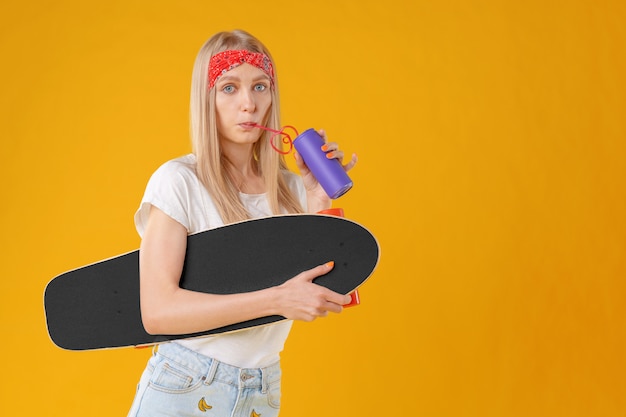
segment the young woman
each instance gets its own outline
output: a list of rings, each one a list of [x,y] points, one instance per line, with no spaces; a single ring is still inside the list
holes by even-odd
[[[257,292],[228,295],[205,294],[181,289],[179,285],[188,235],[240,220],[284,213],[317,212],[330,207],[331,201],[297,153],[296,162],[301,176],[288,171],[282,155],[270,147],[270,134],[254,125],[280,129],[278,90],[273,61],[269,52],[257,39],[242,31],[216,33],[199,51],[193,70],[191,94],[190,117],[193,153],[165,163],[151,177],[135,219],[137,229],[142,238],[140,254],[141,310],[145,329],[152,334],[184,334],[202,331],[263,316],[281,315],[289,319],[276,324],[227,334],[175,341],[159,345],[143,373],[129,416],[277,416],[280,405],[280,375],[279,357],[293,320],[309,321],[332,312],[339,313],[351,298],[314,284],[311,280],[332,270],[332,262],[302,272],[282,285]],[[328,157],[342,160],[343,154],[334,143],[327,142],[323,147]],[[344,167],[348,171],[357,162],[354,155]]]

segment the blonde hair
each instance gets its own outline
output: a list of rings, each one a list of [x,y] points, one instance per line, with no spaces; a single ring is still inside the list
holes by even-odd
[[[220,32],[211,37],[201,48],[196,58],[192,76],[190,107],[190,131],[193,149],[197,162],[196,171],[200,180],[212,197],[224,224],[250,219],[249,214],[239,199],[239,191],[232,176],[227,168],[230,163],[222,153],[218,136],[215,105],[215,88],[209,89],[208,71],[211,56],[225,50],[245,50],[262,53],[268,56],[275,68],[274,61],[266,47],[252,35],[240,30],[229,32]],[[283,155],[273,150],[269,144],[270,132],[263,131],[260,138],[253,146],[254,164],[257,171],[263,179],[270,208],[273,214],[280,214],[283,210],[290,213],[301,213],[303,209],[298,200],[289,189],[282,171],[287,169]],[[266,127],[280,129],[280,113],[277,81],[275,78],[271,91],[272,103],[267,118]]]

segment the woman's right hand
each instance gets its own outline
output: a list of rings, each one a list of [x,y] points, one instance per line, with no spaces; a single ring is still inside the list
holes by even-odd
[[[351,296],[340,294],[320,285],[313,283],[314,279],[327,273],[333,269],[334,264],[332,261],[305,271],[292,278],[279,286],[275,287],[277,296],[276,305],[279,314],[289,319],[307,321],[311,321],[319,317],[324,317],[328,315],[328,312],[340,313],[345,305],[351,303]]]

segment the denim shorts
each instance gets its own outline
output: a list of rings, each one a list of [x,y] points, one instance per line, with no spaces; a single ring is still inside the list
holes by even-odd
[[[189,416],[224,417],[273,417],[278,416],[280,405],[280,390],[281,372],[279,362],[264,368],[247,369],[235,367],[197,353],[175,343],[167,343],[160,346],[151,357],[138,385],[137,392],[128,417]]]

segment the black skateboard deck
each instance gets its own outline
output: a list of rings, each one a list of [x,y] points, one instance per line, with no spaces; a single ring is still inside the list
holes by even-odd
[[[206,293],[225,294],[248,292],[279,285],[303,271],[330,261],[336,262],[334,268],[327,274],[317,278],[314,282],[340,293],[347,294],[355,290],[373,273],[379,258],[379,247],[374,235],[355,222],[334,216],[304,214],[268,217],[227,225],[189,236],[185,261],[180,284],[182,288]],[[44,301],[48,332],[55,345],[67,350],[84,350],[148,345],[171,340],[230,332],[272,323],[286,319],[280,316],[263,317],[203,332],[183,335],[150,335],[143,328],[140,312],[139,289],[139,250],[122,255],[64,273],[51,280],[45,290]]]

